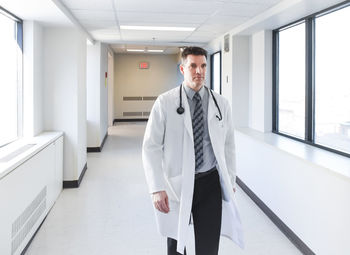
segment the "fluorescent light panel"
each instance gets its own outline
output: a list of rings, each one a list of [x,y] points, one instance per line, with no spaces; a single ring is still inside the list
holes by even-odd
[[[144,49],[127,49],[128,52],[144,52]]]
[[[160,31],[193,31],[196,29],[193,27],[166,27],[148,26],[128,26],[122,25],[121,24],[120,29],[127,30],[143,30]]]
[[[153,53],[160,52],[164,52],[164,50],[146,50],[149,52],[155,52]]]

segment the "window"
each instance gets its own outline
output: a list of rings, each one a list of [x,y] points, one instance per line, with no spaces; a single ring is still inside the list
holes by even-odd
[[[349,31],[350,19],[350,7],[348,7],[332,13],[315,18],[315,116],[315,142],[339,150],[343,150],[350,154],[350,64],[349,66],[350,54],[350,35]]]
[[[0,46],[0,118],[1,122],[0,127],[0,147],[5,145],[17,139],[20,134],[21,118],[21,91],[22,85],[21,77],[22,55],[22,22],[5,10],[0,7],[0,33],[1,35]]]
[[[211,89],[220,94],[221,94],[221,51],[220,51],[211,55]]]
[[[278,29],[274,31],[274,59],[273,122],[273,132],[322,148],[350,157],[350,74],[349,70],[350,48],[350,33],[348,32],[350,24],[350,6],[348,2],[333,7],[305,18],[292,24]]]
[[[305,22],[279,32],[279,39],[279,94],[278,101],[279,109],[279,131],[302,138],[305,137],[305,88]]]

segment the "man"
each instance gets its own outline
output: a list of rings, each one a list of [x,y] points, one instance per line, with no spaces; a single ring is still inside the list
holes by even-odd
[[[204,49],[197,47],[187,47],[182,52],[182,62],[180,70],[184,77],[183,83],[178,87],[159,96],[153,106],[146,129],[143,144],[143,161],[147,183],[153,200],[158,228],[160,233],[168,238],[168,255],[186,254],[185,247],[187,243],[191,215],[193,221],[195,236],[195,247],[197,255],[214,255],[218,254],[220,234],[228,237],[243,248],[242,231],[239,216],[234,202],[235,180],[235,166],[234,139],[232,119],[229,103],[221,96],[204,87],[207,64],[207,53]]]

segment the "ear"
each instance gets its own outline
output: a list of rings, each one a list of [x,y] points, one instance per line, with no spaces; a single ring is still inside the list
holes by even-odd
[[[179,67],[181,73],[184,75],[184,67],[181,63]]]

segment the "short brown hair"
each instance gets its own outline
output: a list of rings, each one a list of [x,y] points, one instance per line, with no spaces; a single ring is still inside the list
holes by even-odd
[[[186,60],[188,55],[203,56],[207,59],[207,51],[204,49],[200,47],[192,46],[188,47],[185,47],[182,52],[181,55],[182,63],[185,63]]]

